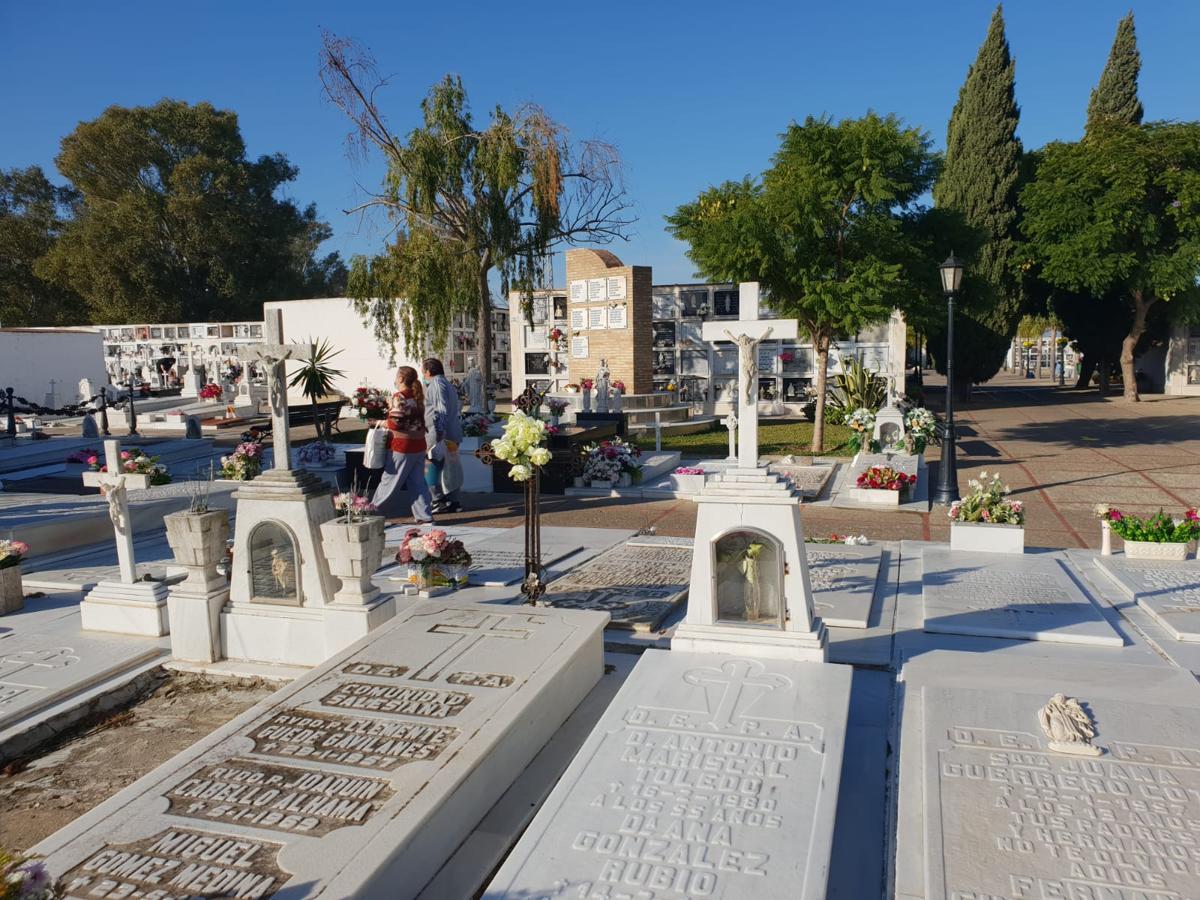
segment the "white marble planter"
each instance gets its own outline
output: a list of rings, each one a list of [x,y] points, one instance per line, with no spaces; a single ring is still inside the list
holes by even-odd
[[[20,563],[16,565],[0,569],[0,616],[21,610],[24,606],[24,599],[21,568]]]
[[[220,611],[229,597],[227,580],[217,569],[218,563],[224,558],[229,531],[228,511],[223,508],[203,513],[184,511],[169,514],[163,517],[169,543],[177,563],[188,571],[186,581],[172,587],[167,597],[167,606],[173,658],[189,662],[210,663],[220,659]]]
[[[183,511],[172,513],[163,517],[167,533],[167,539],[178,564],[189,569],[188,582],[204,588],[217,579],[216,566],[224,558],[229,529],[228,522],[228,510],[219,509],[201,513]]]
[[[676,491],[681,494],[697,494],[704,490],[704,475],[676,475],[673,471],[671,474],[671,490]]]
[[[128,490],[147,489],[150,485],[151,476],[142,474],[123,474],[124,483]],[[83,484],[87,487],[100,487],[102,483],[101,479],[108,474],[96,471],[85,471],[83,475]]]
[[[1124,550],[1126,557],[1131,558],[1171,561],[1185,561],[1189,556],[1190,543],[1178,542],[1160,542],[1124,541]]]
[[[370,516],[358,522],[347,522],[341,519],[330,520],[321,524],[322,545],[332,574],[340,580],[341,586],[334,596],[334,602],[365,606],[376,599],[380,589],[372,584],[371,578],[383,561],[385,519],[381,516]]]
[[[951,549],[959,551],[974,551],[1024,554],[1024,529],[1021,525],[951,522]]]

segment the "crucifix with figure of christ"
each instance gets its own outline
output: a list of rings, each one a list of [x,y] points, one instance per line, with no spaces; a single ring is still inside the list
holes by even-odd
[[[752,469],[758,466],[758,370],[757,357],[758,345],[765,339],[795,339],[799,333],[796,321],[787,319],[763,320],[759,318],[759,282],[744,282],[739,285],[739,317],[737,321],[708,321],[702,325],[702,338],[707,342],[730,341],[737,345],[739,351],[737,407],[738,468]]]
[[[288,413],[286,375],[286,360],[311,355],[314,347],[311,343],[283,343],[282,311],[277,309],[264,309],[265,343],[239,348],[238,355],[242,360],[260,362],[267,368],[268,382],[268,394],[272,423],[272,444],[274,452],[274,469],[290,470],[289,420]]]

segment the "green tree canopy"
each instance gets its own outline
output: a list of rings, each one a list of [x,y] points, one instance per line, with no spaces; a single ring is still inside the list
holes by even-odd
[[[1120,355],[1126,399],[1139,400],[1134,368],[1134,355],[1153,305],[1169,301],[1183,312],[1194,310],[1198,295],[1197,280],[1200,276],[1200,123],[1158,123],[1136,126],[1108,122],[1097,126],[1079,143],[1056,143],[1045,148],[1033,182],[1022,190],[1023,228],[1043,278],[1056,287],[1101,298],[1110,294],[1120,297],[1132,316]]]
[[[963,388],[988,379],[999,370],[1020,317],[1023,301],[1014,266],[1018,242],[1017,197],[1021,172],[1022,146],[1016,134],[1020,111],[1015,99],[1015,64],[1006,38],[1002,10],[996,7],[987,35],[960,91],[948,125],[944,168],[932,192],[936,206],[960,212],[966,225],[977,232],[980,242],[975,253],[966,257],[968,268],[963,287],[961,323],[956,323],[956,373]],[[930,339],[940,370],[945,371],[944,329],[941,325]]]
[[[47,282],[34,273],[35,263],[53,248],[78,202],[78,194],[69,188],[56,186],[49,181],[40,167],[31,167],[0,172],[0,324],[7,326],[64,325],[85,323],[88,319],[81,298],[73,292]]]
[[[569,142],[566,128],[533,104],[510,112],[496,106],[486,127],[475,125],[461,79],[449,75],[432,88],[421,105],[422,123],[403,138],[394,134],[375,98],[384,83],[370,54],[354,42],[325,33],[320,74],[327,98],[347,114],[353,124],[352,145],[362,149],[374,147],[383,153],[388,166],[382,190],[359,208],[382,207],[393,221],[395,239],[380,255],[352,259],[348,291],[382,343],[394,352],[402,336],[410,353],[417,353],[429,342],[443,344],[455,313],[469,313],[477,322],[482,373],[492,381],[490,273],[498,271],[503,295],[512,287],[522,289],[527,310],[534,289],[543,286],[550,252],[561,243],[605,243],[622,236],[630,223],[619,157],[614,147],[600,141]]]
[[[129,321],[226,320],[259,315],[262,301],[320,295],[330,289],[324,278],[337,276],[337,259],[312,260],[314,247],[330,233],[311,205],[303,209],[275,194],[298,173],[281,153],[248,160],[235,113],[200,104],[164,99],[153,106],[132,108],[113,106],[63,139],[56,165],[80,193],[77,214],[37,267],[38,274],[83,296],[95,321]]]
[[[905,217],[933,181],[937,165],[926,134],[903,125],[896,117],[872,114],[839,122],[810,117],[788,128],[770,167],[759,180],[747,179],[712,187],[667,218],[670,233],[689,244],[688,255],[703,277],[725,281],[759,281],[768,293],[771,309],[795,318],[813,342],[816,351],[817,409],[812,451],[822,453],[827,364],[831,345],[836,336],[853,334],[867,324],[886,318],[894,307],[907,305],[917,296],[905,275],[905,266],[916,254]]]

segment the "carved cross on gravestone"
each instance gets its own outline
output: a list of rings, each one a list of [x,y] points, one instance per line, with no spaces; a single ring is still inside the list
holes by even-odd
[[[310,355],[314,346],[310,343],[284,344],[282,329],[282,310],[268,308],[264,313],[266,342],[262,344],[239,347],[238,354],[240,359],[260,362],[267,370],[268,394],[272,423],[272,441],[274,453],[274,469],[290,470],[290,448],[288,411],[286,387],[286,360],[297,356]]]
[[[685,671],[684,682],[701,687],[713,686],[723,688],[720,698],[711,710],[710,724],[718,730],[729,730],[735,727],[737,719],[742,718],[739,709],[743,691],[749,687],[761,687],[773,690],[790,686],[789,682],[784,676],[765,672],[762,664],[755,661],[741,659],[722,662],[720,668],[702,668]],[[752,705],[746,702],[745,707]]]
[[[794,339],[799,335],[796,320],[760,320],[759,315],[759,286],[757,282],[746,282],[739,285],[739,318],[738,322],[716,321],[705,322],[702,327],[702,338],[709,342],[731,340],[739,347],[739,378],[737,424],[740,435],[737,454],[739,467],[749,469],[758,468],[757,345],[766,338]]]
[[[737,417],[731,412],[722,420],[722,424],[726,427],[728,432],[729,450],[727,458],[728,462],[737,460],[737,453],[736,432],[738,425]]]
[[[114,527],[118,560],[122,584],[132,584],[137,581],[136,564],[134,553],[133,531],[130,521],[127,491],[127,482],[133,479],[143,481],[146,476],[133,476],[124,474],[119,440],[104,440],[104,462],[106,471],[100,474],[99,481],[101,491],[107,502],[110,519]]]

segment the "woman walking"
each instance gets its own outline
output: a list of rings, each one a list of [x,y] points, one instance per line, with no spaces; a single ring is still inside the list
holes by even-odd
[[[390,433],[389,448],[382,477],[371,501],[386,518],[403,518],[407,516],[406,506],[418,525],[433,525],[430,492],[424,476],[427,446],[423,389],[416,370],[408,365],[398,368],[395,382],[396,391],[392,396],[386,421],[376,427],[386,427]]]

